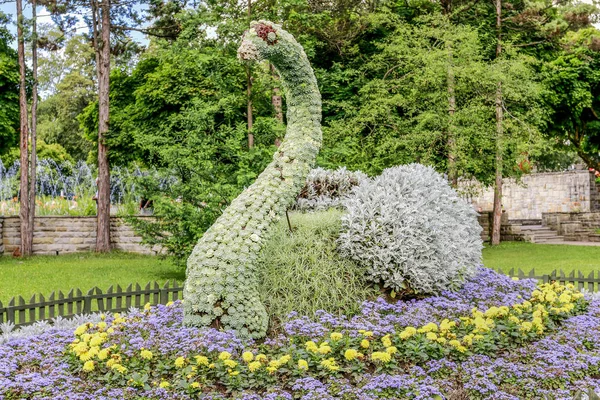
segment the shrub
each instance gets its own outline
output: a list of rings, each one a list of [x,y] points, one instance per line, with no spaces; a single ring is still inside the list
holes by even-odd
[[[342,254],[367,267],[369,279],[402,294],[426,294],[437,293],[445,289],[457,289],[465,278],[472,275],[481,262],[482,241],[480,237],[481,228],[476,220],[476,212],[450,187],[445,179],[432,168],[417,164],[388,168],[377,178],[362,182],[343,203],[348,212],[342,217],[342,228],[339,240],[339,247]]]
[[[345,167],[341,167],[336,170],[329,170],[321,168],[315,168],[308,175],[306,183],[297,199],[294,208],[300,210],[326,210],[333,207],[341,207],[341,198],[346,195],[356,186],[360,184],[363,180],[367,179],[367,175],[359,171],[348,171]]]
[[[322,310],[339,315],[343,314],[350,315],[359,311],[361,301],[375,297],[380,293],[377,289],[369,285],[364,274],[364,270],[351,260],[342,258],[337,251],[336,240],[339,234],[342,213],[336,209],[325,212],[289,214],[293,231],[291,235],[286,220],[280,221],[261,253],[259,275],[260,284],[259,289],[261,300],[266,307],[273,328],[292,311],[305,315],[314,315],[315,311]]]

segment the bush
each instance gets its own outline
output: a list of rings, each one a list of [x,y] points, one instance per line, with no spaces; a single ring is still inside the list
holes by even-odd
[[[346,195],[356,186],[360,184],[363,180],[367,179],[367,175],[359,171],[348,171],[345,167],[341,167],[336,170],[329,170],[321,168],[314,169],[310,172],[305,185],[297,199],[294,208],[300,210],[326,210],[333,207],[340,207],[341,198]]]
[[[259,263],[260,284],[259,291],[261,300],[266,307],[272,324],[282,320],[292,311],[311,316],[318,310],[324,310],[336,314],[352,314],[358,311],[363,300],[377,296],[379,291],[367,283],[364,270],[352,261],[341,257],[336,250],[336,240],[339,234],[341,211],[331,210],[326,212],[305,213],[290,213],[290,220],[294,230],[291,235],[285,217],[278,223],[262,251]]]
[[[365,181],[353,190],[351,195],[342,202],[348,211],[342,218],[342,228],[339,240],[339,247],[342,254],[366,267],[369,279],[402,294],[426,294],[437,293],[442,290],[459,288],[465,278],[472,275],[481,262],[482,241],[480,237],[481,228],[476,220],[476,212],[450,187],[445,179],[432,168],[417,164],[388,168],[377,178]]]

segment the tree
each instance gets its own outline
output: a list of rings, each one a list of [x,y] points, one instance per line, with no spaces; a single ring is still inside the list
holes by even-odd
[[[29,196],[28,213],[29,236],[28,240],[31,244],[30,255],[33,251],[33,236],[35,216],[36,201],[36,177],[37,155],[37,125],[38,103],[38,58],[37,51],[38,47],[37,24],[37,0],[32,0],[32,35],[31,39],[32,61],[32,78],[33,82],[31,108],[31,124],[30,134],[31,151],[30,160],[29,181],[30,185],[28,195]],[[25,256],[25,252],[22,249],[22,252]]]
[[[4,154],[13,146],[17,143],[17,139],[19,127],[19,69],[17,52],[12,49],[9,45],[12,38],[6,26],[9,21],[8,17],[0,12],[0,154]]]
[[[72,29],[77,20],[72,16],[84,12],[91,17],[86,18],[95,54],[95,62],[97,78],[98,95],[97,144],[98,176],[97,214],[96,252],[107,252],[111,250],[110,237],[110,169],[108,155],[108,147],[106,141],[109,134],[110,100],[109,91],[110,85],[111,49],[118,49],[123,47],[119,45],[121,39],[126,40],[126,31],[138,28],[126,25],[129,20],[137,24],[141,23],[141,18],[135,7],[140,4],[136,2],[122,2],[111,4],[110,0],[91,0],[90,2],[78,0],[65,0],[61,2],[50,2],[45,4],[51,11],[54,19],[65,33]],[[116,30],[116,35],[111,35],[112,30]],[[111,37],[116,43],[111,45]]]
[[[501,227],[502,207],[503,162],[503,154],[504,150],[503,145],[504,128],[503,124],[504,116],[502,92],[502,81],[498,81],[497,86],[495,104],[496,126],[496,147],[495,168],[496,166],[495,177],[493,207],[492,229],[491,240],[491,245],[498,245],[500,241]],[[496,51],[495,55],[496,59],[500,58],[502,54],[502,0],[494,0],[496,12]]]
[[[23,256],[28,256],[32,254],[33,233],[30,221],[29,179],[30,167],[29,159],[28,110],[26,87],[25,41],[23,7],[22,0],[16,0],[17,26],[17,41],[20,79],[19,84],[20,133],[20,221],[20,238],[21,240],[20,251]]]
[[[546,103],[552,108],[554,124],[551,126],[550,135],[559,138],[562,142],[571,146],[590,168],[600,170],[600,31],[592,27],[588,27],[574,33],[566,35],[562,43],[563,49],[559,55],[545,64],[543,69],[544,83],[548,89],[545,97]]]

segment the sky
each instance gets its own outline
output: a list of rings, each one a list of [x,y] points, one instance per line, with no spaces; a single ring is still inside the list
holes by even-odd
[[[16,37],[16,27],[14,23],[16,20],[16,3],[11,1],[10,3],[0,4],[0,11],[11,16],[13,23],[9,27],[12,34]],[[44,7],[38,7],[37,16],[38,14],[38,24],[53,24],[50,14]],[[131,32],[131,37],[136,41],[142,44],[146,44],[148,42],[144,34],[137,32]],[[30,4],[24,4],[24,14],[25,18],[30,18],[32,10]],[[87,26],[82,20],[77,27],[78,33],[83,33],[87,31]],[[12,41],[11,46],[16,49],[16,41]]]

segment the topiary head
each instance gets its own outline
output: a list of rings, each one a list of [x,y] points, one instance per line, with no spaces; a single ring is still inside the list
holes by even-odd
[[[266,59],[271,60],[278,55],[282,55],[289,52],[290,49],[289,44],[296,44],[292,37],[278,25],[268,21],[253,21],[250,25],[250,29],[244,33],[241,44],[238,50],[238,57],[243,60],[248,61],[258,61]]]

